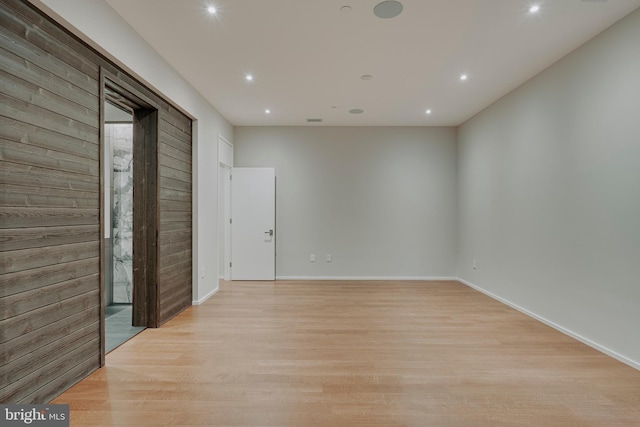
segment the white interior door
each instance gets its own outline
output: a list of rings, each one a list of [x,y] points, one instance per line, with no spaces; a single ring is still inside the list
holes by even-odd
[[[232,280],[275,280],[275,168],[233,168],[231,185],[232,241],[232,261],[231,274]]]

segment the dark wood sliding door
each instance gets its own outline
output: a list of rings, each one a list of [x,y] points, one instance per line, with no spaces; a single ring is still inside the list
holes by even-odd
[[[156,328],[191,305],[192,281],[192,210],[191,119],[164,98],[146,87],[25,0],[1,0],[0,6],[0,215],[0,403],[46,403],[104,364],[104,190],[101,142],[103,138],[104,102],[106,96],[120,97],[120,102],[130,103],[134,123],[135,167],[134,246],[134,319],[137,324]]]

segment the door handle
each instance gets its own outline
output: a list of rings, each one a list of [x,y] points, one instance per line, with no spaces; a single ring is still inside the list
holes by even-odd
[[[273,236],[274,234],[274,230],[272,229],[268,230],[270,231],[266,231],[263,233],[270,235],[268,236]]]

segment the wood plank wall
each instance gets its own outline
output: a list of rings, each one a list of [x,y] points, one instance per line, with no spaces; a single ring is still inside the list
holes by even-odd
[[[191,121],[174,111],[174,114],[160,114],[159,130],[159,207],[160,211],[159,240],[160,257],[159,262],[160,277],[159,292],[158,323],[163,324],[191,304],[192,298],[192,224],[191,220],[192,204],[192,151]]]
[[[0,4],[0,380],[0,403],[46,403],[100,366],[100,246],[101,242],[100,223],[100,67],[117,77],[120,83],[136,90],[159,107],[158,135],[159,277],[156,290],[157,324],[162,324],[191,304],[192,275],[191,170],[191,120],[163,99],[143,86],[24,0],[3,0]]]

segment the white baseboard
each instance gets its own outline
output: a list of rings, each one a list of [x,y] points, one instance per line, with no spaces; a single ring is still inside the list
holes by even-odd
[[[513,308],[518,311],[543,323],[557,330],[562,333],[571,337],[607,355],[640,371],[640,363],[630,359],[620,354],[582,336],[568,329],[549,320],[511,302],[488,291],[461,278],[457,278],[458,281],[496,300]]]
[[[277,276],[275,280],[283,280],[281,281],[289,280],[312,281],[454,281],[459,280],[455,277],[437,277],[389,276],[343,276]]]
[[[208,299],[214,295],[219,291],[219,286],[203,297],[199,300],[195,301],[196,300],[192,301],[192,305],[200,305],[202,304]]]

